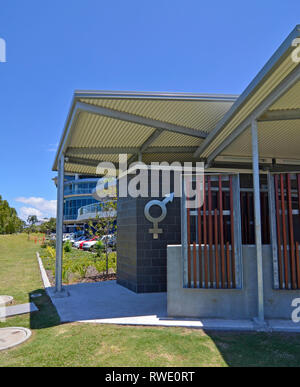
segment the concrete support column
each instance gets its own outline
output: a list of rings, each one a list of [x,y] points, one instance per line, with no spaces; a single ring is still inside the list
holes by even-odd
[[[263,272],[262,249],[261,224],[261,215],[260,192],[259,160],[258,141],[257,125],[257,121],[253,120],[251,125],[252,143],[252,151],[253,173],[254,200],[255,235],[256,245],[257,268],[258,302],[258,312],[257,323],[264,325],[264,301],[263,278]]]
[[[59,160],[58,167],[58,172],[57,195],[57,207],[56,230],[56,262],[55,285],[55,292],[58,294],[62,293],[62,251],[63,245],[62,247],[63,241],[63,222],[64,188],[64,155],[62,155]]]

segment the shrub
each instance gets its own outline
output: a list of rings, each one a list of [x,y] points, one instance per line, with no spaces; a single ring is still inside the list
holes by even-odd
[[[102,241],[100,240],[94,245],[94,249],[97,255],[97,257],[100,257],[105,247]]]
[[[69,275],[72,270],[72,266],[73,264],[72,260],[68,259],[63,261],[62,270],[62,278],[63,282],[68,283],[69,281]]]
[[[87,270],[89,266],[93,265],[93,263],[88,259],[84,258],[80,258],[78,259],[73,261],[72,265],[70,266],[70,270],[74,273],[78,273],[81,278],[85,278]]]
[[[46,249],[48,254],[50,258],[55,259],[56,255],[56,251],[53,247],[49,246],[47,246]]]
[[[101,254],[101,255],[99,258],[94,261],[93,265],[99,273],[102,273],[106,271],[106,258],[105,254]],[[108,256],[108,267],[109,269],[113,269],[116,273],[116,252],[110,252]]]
[[[64,244],[64,251],[67,252],[71,252],[72,248],[71,242],[70,241],[66,241]]]
[[[46,240],[41,244],[41,248],[47,248],[49,246],[55,248],[56,246],[56,241],[54,240]]]

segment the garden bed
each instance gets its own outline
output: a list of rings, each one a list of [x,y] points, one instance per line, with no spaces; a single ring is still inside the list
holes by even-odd
[[[108,274],[106,274],[106,256],[104,252],[99,255],[93,253],[75,249],[72,248],[69,252],[63,252],[62,280],[65,285],[69,284],[84,283],[99,282],[111,280],[116,280],[116,252],[109,252],[108,257]],[[55,249],[49,245],[44,248],[41,248],[39,253],[51,285],[54,285],[55,281]]]

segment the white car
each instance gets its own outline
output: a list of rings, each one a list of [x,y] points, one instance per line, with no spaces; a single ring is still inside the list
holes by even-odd
[[[87,241],[83,243],[82,248],[83,250],[87,250],[86,251],[91,249],[98,241],[99,240],[95,240],[91,241]]]
[[[82,236],[78,238],[74,241],[73,246],[77,248],[79,248],[79,246],[82,242],[82,241],[86,240],[86,237]]]
[[[63,235],[63,242],[65,242],[69,240],[71,241],[72,238],[74,238],[74,233],[66,233],[64,234]]]
[[[115,246],[116,242],[116,238],[114,234],[110,234],[102,236],[101,240],[105,246],[106,241],[109,247],[111,247]]]

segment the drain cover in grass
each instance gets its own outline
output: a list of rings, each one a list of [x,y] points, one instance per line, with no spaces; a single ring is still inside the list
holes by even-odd
[[[29,329],[20,327],[8,327],[4,328],[0,328],[0,351],[8,349],[16,346],[22,343],[28,339],[29,339],[31,335],[31,331]]]
[[[13,297],[12,296],[4,295],[0,295],[0,306],[10,305],[13,301]]]

